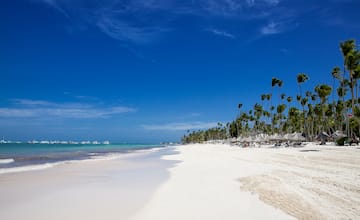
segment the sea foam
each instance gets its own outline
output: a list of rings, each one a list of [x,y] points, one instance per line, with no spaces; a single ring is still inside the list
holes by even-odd
[[[0,159],[0,164],[6,164],[14,162],[14,159],[12,158],[8,158],[10,159]]]
[[[13,173],[28,171],[32,171],[46,169],[54,166],[57,163],[45,163],[47,164],[33,165],[17,167],[5,168],[0,169],[0,174]]]

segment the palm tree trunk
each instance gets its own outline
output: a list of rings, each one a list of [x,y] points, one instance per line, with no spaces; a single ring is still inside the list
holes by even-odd
[[[355,102],[354,89],[355,83],[351,73],[350,71],[349,75],[350,73],[350,77],[351,93],[351,99],[352,97],[351,103],[352,107],[351,105],[352,111],[353,116],[355,112],[354,111],[354,103],[355,105],[354,100]]]

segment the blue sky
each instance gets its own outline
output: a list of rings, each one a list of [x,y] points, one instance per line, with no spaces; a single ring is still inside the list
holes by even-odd
[[[14,140],[43,139],[103,140],[107,139],[114,142],[145,142],[176,141],[189,129],[211,128],[218,122],[227,122],[235,118],[239,101],[247,108],[260,101],[261,94],[270,92],[271,78],[276,77],[285,81],[281,92],[294,96],[297,92],[296,74],[306,72],[311,80],[304,86],[310,88],[319,83],[332,83],[330,72],[333,67],[342,64],[342,59],[338,46],[341,41],[351,38],[358,39],[360,32],[360,2],[356,0],[321,0],[309,1],[291,0],[131,0],[107,0],[101,1],[85,0],[1,0],[0,5],[0,136]]]

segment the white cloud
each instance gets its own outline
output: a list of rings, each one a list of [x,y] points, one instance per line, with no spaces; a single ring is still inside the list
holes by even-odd
[[[69,14],[60,6],[59,6],[58,2],[60,1],[54,0],[39,0],[41,1],[53,8],[62,14],[66,17],[69,18]]]
[[[0,117],[5,118],[41,118],[48,117],[71,118],[81,119],[100,118],[107,118],[119,114],[131,112],[135,112],[136,109],[124,106],[119,106],[101,107],[88,104],[78,103],[58,103],[40,100],[18,99],[13,100],[15,107],[6,107],[0,108]]]
[[[32,109],[27,109],[9,108],[0,108],[0,118],[3,117],[3,118],[16,117],[33,117],[37,115],[38,115],[38,113]]]
[[[22,105],[35,106],[46,106],[53,105],[55,104],[47,101],[41,100],[19,99],[12,99],[11,101],[16,104]]]
[[[280,2],[280,0],[246,0],[248,6],[253,7],[251,6],[256,6],[258,4],[275,5],[278,5]]]
[[[244,2],[240,0],[204,0],[206,1],[201,1],[202,5],[201,3],[200,9],[202,9],[208,12],[209,14],[219,16],[223,16],[227,17],[230,16],[234,16],[242,9]]]
[[[275,8],[281,2],[278,0],[200,0],[196,1],[188,0],[181,1],[175,0],[140,0],[118,1],[105,1],[83,0],[72,1],[66,0],[36,0],[47,5],[64,14],[68,19],[73,20],[74,26],[92,26],[112,38],[126,43],[147,44],[156,41],[165,34],[179,27],[174,24],[177,20],[187,16],[195,16],[209,23],[209,18],[224,19],[235,19],[239,21],[244,20],[260,19],[266,17],[272,16]],[[212,33],[230,38],[234,38],[234,34],[219,30],[214,29]]]
[[[204,10],[210,15],[220,16],[227,17],[245,17],[249,15],[255,19],[256,16],[250,14],[258,14],[257,8],[259,8],[263,10],[267,8],[271,8],[277,6],[280,2],[280,0],[201,0],[200,3],[199,10]]]
[[[181,123],[170,123],[166,124],[150,125],[142,125],[143,128],[147,130],[159,130],[178,131],[182,131],[200,129],[205,129],[209,128],[216,127],[218,123],[216,122],[185,122]]]
[[[206,31],[207,31],[215,35],[216,35],[228,38],[234,39],[235,37],[234,35],[228,32],[222,30],[210,28],[211,29],[206,29]]]
[[[264,0],[262,1],[268,4],[274,5],[278,5],[280,2],[280,0]]]
[[[115,39],[123,41],[128,41],[136,43],[148,43],[154,41],[159,35],[170,30],[166,28],[159,26],[149,24],[140,26],[133,24],[133,25],[129,22],[124,21],[111,15],[111,12],[104,12],[98,19],[96,25],[102,32]]]
[[[280,23],[271,22],[267,24],[268,25],[262,27],[260,31],[262,35],[268,35],[277,34],[282,32],[282,29]]]

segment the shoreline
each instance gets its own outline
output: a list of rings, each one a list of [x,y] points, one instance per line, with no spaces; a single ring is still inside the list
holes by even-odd
[[[114,149],[107,151],[100,149],[96,149],[76,151],[72,151],[72,149],[65,149],[68,151],[60,152],[51,152],[49,148],[48,152],[43,152],[37,153],[36,151],[29,153],[21,155],[13,154],[15,155],[0,155],[0,175],[11,173],[15,173],[33,171],[46,169],[65,164],[76,163],[88,161],[106,160],[110,160],[125,157],[125,159],[127,155],[145,152],[151,153],[152,152],[159,151],[166,146],[154,145],[137,145],[137,148],[131,149]]]
[[[197,144],[174,146],[151,152],[140,152],[123,157],[109,160],[96,160],[65,164],[44,170],[0,175],[0,218],[8,220],[17,219],[124,219],[135,220],[158,219],[236,219],[330,219],[355,219],[360,217],[360,184],[358,180],[360,173],[360,147],[321,146],[310,143],[304,147],[276,148],[242,148],[225,144]]]
[[[73,163],[62,164],[48,169],[26,172],[5,174],[0,176],[0,219],[8,220],[27,219],[41,220],[52,219],[110,219],[128,219],[135,213],[144,206],[158,186],[169,177],[168,168],[174,165],[174,162],[159,159],[163,154],[167,154],[171,153],[171,149],[163,149],[159,151],[149,152],[139,152],[126,154],[122,157],[109,160],[90,160]]]

